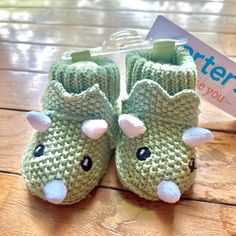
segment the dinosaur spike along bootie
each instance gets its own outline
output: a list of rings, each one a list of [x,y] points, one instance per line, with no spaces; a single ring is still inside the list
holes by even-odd
[[[196,127],[198,122],[198,116],[199,98],[194,90],[196,78],[196,68],[191,56],[187,53],[183,47],[176,47],[173,41],[155,42],[153,49],[142,50],[129,53],[126,58],[127,86],[128,98],[122,102],[122,116],[121,114],[118,121],[120,128],[120,132],[117,144],[116,153],[116,164],[119,178],[122,184],[130,190],[142,197],[149,200],[156,200],[160,199],[166,202],[173,203],[177,202],[180,198],[181,194],[187,190],[192,184],[196,173],[196,152],[195,147],[213,138],[212,133],[208,130]]]
[[[115,147],[118,128],[117,122],[116,101],[119,95],[119,72],[117,67],[111,60],[101,57],[91,57],[88,52],[81,52],[67,55],[61,60],[53,65],[50,70],[48,86],[42,98],[42,104],[43,112],[29,112],[27,115],[28,122],[38,131],[33,136],[23,155],[22,166],[22,174],[31,193],[45,200],[55,204],[71,204],[77,202],[86,197],[99,182],[106,170],[110,156]]]

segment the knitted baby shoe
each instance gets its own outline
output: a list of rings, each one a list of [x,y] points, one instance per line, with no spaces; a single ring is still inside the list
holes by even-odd
[[[119,95],[119,72],[117,67],[111,60],[101,57],[90,57],[87,52],[83,53],[72,53],[72,60],[68,55],[51,67],[48,86],[42,99],[43,112],[29,112],[27,115],[28,122],[38,131],[33,135],[31,140],[23,155],[22,166],[22,174],[31,193],[43,199],[55,204],[71,204],[79,201],[87,196],[90,192],[98,183],[104,174],[108,164],[109,158],[115,146],[118,129],[117,120],[117,115],[114,106]]]
[[[166,202],[175,203],[180,199],[180,195],[192,185],[196,172],[196,150],[192,148],[213,138],[212,133],[208,130],[196,127],[198,120],[198,116],[199,98],[194,89],[196,77],[196,67],[191,57],[182,46],[175,48],[175,43],[172,41],[156,42],[153,49],[143,50],[132,52],[128,54],[126,59],[127,79],[127,91],[129,95],[127,99],[123,101],[122,108],[122,115],[120,115],[118,122],[121,129],[118,140],[116,151],[116,165],[121,183],[130,190],[142,197],[149,200],[156,200],[160,199]]]

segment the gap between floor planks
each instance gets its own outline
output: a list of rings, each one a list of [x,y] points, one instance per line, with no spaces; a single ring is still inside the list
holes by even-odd
[[[99,187],[92,191],[90,196],[78,203],[71,206],[61,206],[53,205],[34,197],[29,194],[21,177],[12,175],[0,174],[0,182],[2,187],[0,198],[0,227],[3,235],[45,235],[79,235],[130,235],[130,232],[138,232],[138,235],[145,235],[149,236],[162,234],[163,235],[209,235],[220,236],[235,235],[236,231],[236,210],[235,206],[188,200],[182,200],[175,204],[166,204],[162,202],[151,202],[140,198],[131,192],[114,190],[106,188]]]

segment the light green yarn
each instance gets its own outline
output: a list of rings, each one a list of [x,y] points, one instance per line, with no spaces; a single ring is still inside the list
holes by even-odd
[[[163,89],[167,91],[171,95],[172,95],[184,89],[194,89],[196,80],[196,67],[191,56],[189,54],[183,47],[178,47],[173,53],[172,60],[167,62],[158,60],[153,62],[152,53],[152,49],[135,51],[127,54],[126,61],[127,87],[127,92],[129,93],[136,82],[140,80],[147,79],[152,80],[156,82],[161,85]]]
[[[120,131],[116,151],[116,164],[120,180],[123,185],[140,196],[149,200],[158,200],[157,191],[157,185],[164,180],[170,180],[176,183],[182,193],[188,189],[193,182],[197,170],[190,171],[189,165],[192,159],[196,160],[196,153],[195,149],[186,146],[182,140],[182,133],[188,128],[196,126],[198,121],[198,112],[199,100],[198,96],[193,90],[196,78],[195,66],[193,61],[183,48],[177,48],[172,62],[174,65],[148,61],[148,56],[151,50],[143,50],[132,52],[127,55],[127,80],[129,96],[122,104],[122,114],[130,114],[137,117],[144,122],[147,129],[143,135],[135,138],[129,138]],[[136,156],[136,151],[142,147],[148,147],[151,152],[151,156],[144,161],[140,161]]]
[[[117,73],[118,69],[112,62],[101,58],[97,58],[104,63],[100,70],[104,72],[103,74],[96,73],[89,68],[83,68],[82,72],[77,71],[73,68],[73,73],[65,67],[70,64],[63,61],[53,65],[48,86],[45,92],[42,100],[43,112],[51,118],[52,124],[48,130],[42,133],[38,132],[34,133],[30,142],[23,156],[22,165],[22,174],[32,194],[44,199],[43,187],[48,181],[56,179],[62,180],[67,188],[67,195],[62,204],[71,204],[79,201],[87,196],[98,183],[106,171],[110,156],[115,148],[117,132],[117,115],[111,103],[114,103],[119,90],[119,78]],[[108,124],[108,129],[102,137],[97,140],[93,140],[87,137],[81,130],[82,122],[90,119],[104,119]],[[80,163],[84,156],[88,156],[92,158],[93,162],[92,167],[89,171],[84,171],[81,167]],[[36,158],[33,154],[35,147],[42,143],[45,147],[44,155]],[[78,77],[74,77],[72,73],[81,75]],[[112,88],[110,83],[116,84]],[[79,87],[74,87],[77,82]],[[106,61],[111,65],[107,66]],[[94,81],[89,79],[94,77]],[[109,81],[110,77],[113,82]],[[99,88],[102,87],[103,91]]]
[[[90,66],[78,69],[76,66],[73,66],[74,62],[70,59],[64,60],[60,60],[59,62],[55,63],[51,66],[49,79],[58,81],[63,84],[67,91],[71,93],[79,93],[87,89],[93,85],[98,83],[102,92],[104,92],[106,96],[113,106],[119,96],[120,92],[120,76],[118,67],[114,63],[114,62],[109,59],[104,57],[97,56],[95,57],[91,57],[91,61],[99,65],[95,68]]]

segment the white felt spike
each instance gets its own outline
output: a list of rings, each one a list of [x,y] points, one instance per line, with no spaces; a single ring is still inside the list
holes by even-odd
[[[190,128],[184,131],[182,138],[185,144],[191,147],[196,147],[211,140],[213,140],[214,137],[212,132],[210,130],[202,128],[196,127],[192,127],[194,128]]]
[[[146,132],[146,128],[143,122],[138,118],[132,115],[128,114],[123,114],[119,116],[118,122],[119,126],[125,135],[130,138],[134,138],[139,136]]]
[[[43,132],[47,130],[51,125],[51,121],[50,117],[43,113],[39,112],[31,111],[26,114],[26,117],[31,126],[37,130],[39,132]]]
[[[55,204],[59,204],[62,203],[65,198],[67,194],[67,189],[65,185],[62,180],[52,180],[48,182],[47,182],[45,186],[44,185],[43,190],[46,200],[50,202]]]
[[[83,133],[90,138],[94,140],[96,140],[98,139],[107,131],[108,125],[106,121],[102,119],[96,119],[94,120],[88,120],[84,121],[81,128]]]
[[[177,203],[175,202],[179,201],[181,195],[180,191],[178,187],[174,182],[170,181],[162,181],[158,184],[157,189],[157,194],[160,199],[166,202],[171,203]]]

